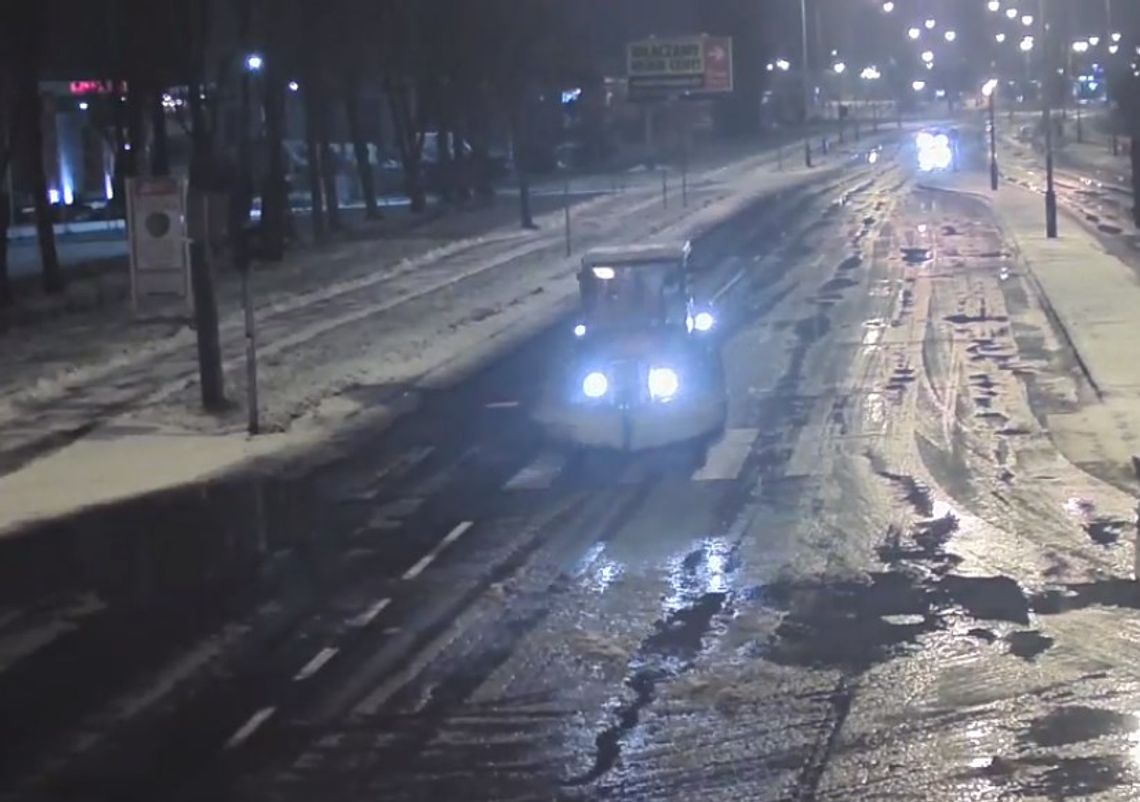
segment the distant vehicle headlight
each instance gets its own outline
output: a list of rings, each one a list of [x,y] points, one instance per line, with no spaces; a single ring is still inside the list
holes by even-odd
[[[582,392],[587,398],[594,399],[598,399],[604,397],[608,391],[608,380],[605,374],[597,371],[587,373],[582,384]]]
[[[696,331],[704,333],[709,331],[715,326],[715,318],[712,313],[705,311],[701,311],[696,314],[693,320],[693,326]]]
[[[679,377],[674,369],[666,367],[656,367],[650,369],[648,377],[648,387],[652,398],[656,400],[667,401],[676,395],[679,389]]]

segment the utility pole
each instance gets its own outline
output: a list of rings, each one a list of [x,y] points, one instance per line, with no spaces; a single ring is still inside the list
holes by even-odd
[[[1048,17],[1049,0],[1040,0],[1040,19],[1042,38],[1042,58],[1044,78],[1042,85],[1043,120],[1045,128],[1046,168],[1046,187],[1045,200],[1046,222],[1046,237],[1052,239],[1058,237],[1057,222],[1057,204],[1054,179],[1053,126],[1050,95],[1052,87],[1056,83],[1050,56],[1052,43],[1050,35],[1051,27]]]
[[[997,191],[999,187],[999,172],[997,160],[995,98],[998,84],[996,79],[992,79],[986,86],[988,98],[989,137],[990,159],[990,175],[992,191]]]
[[[803,93],[804,153],[805,167],[812,168],[812,159],[810,137],[810,120],[811,98],[809,55],[809,45],[807,0],[800,0],[801,7],[802,39],[802,68],[801,72]]]

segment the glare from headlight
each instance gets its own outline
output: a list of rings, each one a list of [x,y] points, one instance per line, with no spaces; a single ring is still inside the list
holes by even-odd
[[[595,278],[606,281],[615,279],[616,274],[614,268],[608,267],[594,267],[592,271]]]
[[[701,332],[707,332],[711,330],[715,324],[715,318],[709,311],[700,311],[694,318],[693,324],[696,331]]]
[[[584,337],[587,332],[587,327],[583,324],[577,324],[573,330],[575,337],[580,338]]]
[[[679,389],[679,377],[673,369],[665,367],[658,367],[650,369],[648,379],[648,385],[651,397],[658,400],[667,400],[676,395]]]
[[[608,391],[608,380],[605,374],[596,371],[587,374],[582,383],[582,392],[587,398],[596,399],[602,398]]]

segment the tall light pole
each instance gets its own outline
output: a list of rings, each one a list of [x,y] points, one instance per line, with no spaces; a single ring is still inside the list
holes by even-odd
[[[999,186],[999,174],[997,158],[996,137],[996,119],[995,110],[996,92],[998,84],[997,79],[990,79],[983,86],[983,94],[987,97],[988,103],[989,133],[991,190],[997,191]]]
[[[1045,197],[1046,219],[1046,238],[1057,238],[1057,205],[1054,178],[1053,131],[1050,94],[1051,86],[1055,84],[1055,77],[1050,56],[1052,42],[1050,36],[1051,26],[1048,20],[1048,0],[1040,0],[1040,19],[1042,43],[1041,53],[1044,78],[1042,93],[1043,120],[1045,127],[1046,171],[1046,190]]]
[[[810,119],[811,97],[810,77],[808,20],[806,0],[800,0],[801,9],[802,37],[802,81],[804,112],[804,161],[807,168],[812,168],[812,160],[810,138]]]

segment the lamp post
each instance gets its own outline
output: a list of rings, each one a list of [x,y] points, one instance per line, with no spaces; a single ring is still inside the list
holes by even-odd
[[[808,21],[806,0],[801,0],[802,56],[802,81],[804,112],[804,157],[805,167],[812,168],[812,159],[810,137],[810,119],[811,97],[809,58],[808,29]]]
[[[1045,199],[1046,221],[1046,238],[1057,238],[1057,204],[1054,179],[1053,131],[1051,108],[1050,88],[1053,84],[1055,77],[1050,58],[1050,38],[1051,26],[1048,19],[1049,0],[1040,0],[1040,21],[1042,41],[1042,65],[1044,76],[1042,91],[1043,120],[1045,128],[1046,170],[1046,188]]]
[[[999,183],[999,174],[996,145],[996,117],[995,113],[996,93],[998,83],[997,79],[989,79],[984,86],[982,90],[988,101],[989,134],[991,190],[997,191]]]

